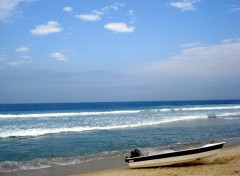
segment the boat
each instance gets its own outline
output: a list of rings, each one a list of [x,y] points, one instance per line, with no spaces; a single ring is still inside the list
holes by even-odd
[[[184,150],[172,151],[168,151],[161,153],[150,155],[142,154],[141,150],[137,149],[131,152],[131,156],[130,157],[126,157],[125,160],[128,164],[130,168],[142,168],[151,167],[170,166],[174,165],[201,164],[208,164],[213,162],[223,147],[224,143],[226,142],[218,142],[220,143],[215,143],[203,145],[204,146],[194,148],[192,147],[188,148]]]

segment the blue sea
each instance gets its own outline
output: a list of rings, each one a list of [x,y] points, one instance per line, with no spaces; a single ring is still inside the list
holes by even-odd
[[[9,173],[24,170],[29,170],[45,168],[64,165],[70,165],[98,159],[122,155],[135,148],[148,149],[162,149],[182,145],[206,143],[216,141],[221,141],[240,137],[240,100],[224,100],[220,101],[170,101],[148,102],[120,102],[98,103],[61,103],[39,104],[0,104],[0,173]]]

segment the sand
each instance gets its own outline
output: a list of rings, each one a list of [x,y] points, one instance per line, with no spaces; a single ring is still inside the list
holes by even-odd
[[[114,168],[87,173],[72,175],[73,176],[147,176],[145,175],[152,176],[207,176],[240,176],[240,144],[232,146],[223,148],[221,153],[220,153],[216,159],[212,164],[202,165],[187,166],[163,167],[154,168],[140,169],[131,169],[126,166],[122,167]]]

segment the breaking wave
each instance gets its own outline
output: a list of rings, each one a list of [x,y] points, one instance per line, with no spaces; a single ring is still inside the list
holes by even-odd
[[[203,116],[199,115],[200,116],[190,116],[174,117],[170,119],[162,119],[154,121],[150,121],[142,120],[141,122],[133,123],[131,120],[126,122],[124,125],[117,125],[111,124],[107,126],[95,126],[77,127],[47,128],[41,128],[29,129],[19,130],[21,129],[5,132],[0,132],[0,138],[19,137],[33,137],[45,135],[50,134],[66,133],[75,132],[83,132],[87,131],[104,130],[124,129],[129,128],[134,128],[146,126],[150,126],[173,122],[187,120],[192,120],[196,119],[207,118],[207,116]]]
[[[58,113],[45,113],[27,114],[0,114],[0,118],[33,118],[50,117],[62,117],[77,116],[81,116],[98,115],[106,115],[123,114],[131,114],[140,112],[140,110],[127,110],[123,111],[114,111],[96,112],[82,112]]]
[[[55,117],[63,117],[82,116],[89,116],[108,115],[112,115],[131,114],[135,114],[143,112],[149,112],[147,111],[154,112],[161,112],[161,113],[173,111],[177,112],[178,111],[205,111],[224,110],[235,110],[240,109],[240,106],[212,106],[208,107],[198,107],[178,108],[166,108],[156,109],[136,110],[127,110],[113,111],[93,112],[73,112],[53,113],[43,113],[23,114],[0,114],[0,118],[36,118]]]

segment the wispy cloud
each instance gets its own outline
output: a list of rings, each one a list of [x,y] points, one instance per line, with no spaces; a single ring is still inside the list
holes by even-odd
[[[123,3],[116,3],[113,5],[109,5],[104,7],[100,9],[101,11],[106,13],[110,11],[108,10],[115,10],[115,11],[119,10],[119,7],[123,7],[126,5]]]
[[[240,5],[232,4],[229,6],[229,11],[232,12],[240,12]]]
[[[59,52],[54,52],[50,54],[50,57],[54,58],[59,61],[67,61],[68,60],[65,55]]]
[[[113,5],[109,5],[102,8],[98,10],[93,10],[89,13],[79,14],[75,15],[76,18],[84,21],[98,21],[102,19],[102,16],[108,14],[111,10],[116,11],[118,11],[120,7],[122,7],[126,5],[124,4],[120,3],[116,3]]]
[[[73,8],[71,6],[67,6],[63,8],[63,12],[64,11],[68,13],[72,13],[73,12]]]
[[[204,45],[196,41],[193,42],[184,44],[180,47],[184,48],[188,48],[200,46],[202,46]]]
[[[28,54],[31,49],[31,48],[26,46],[22,46],[20,47],[15,49],[15,52],[20,53],[19,58],[23,61],[24,59],[24,61],[29,63],[32,61],[30,59],[33,57]]]
[[[142,78],[146,80],[151,80],[170,79],[177,80],[181,78],[185,78],[198,79],[198,78],[211,79],[211,77],[216,77],[220,79],[233,76],[238,77],[240,76],[240,72],[239,68],[240,62],[240,40],[234,40],[227,42],[222,42],[218,44],[214,45],[207,45],[185,48],[179,53],[166,58],[147,63],[137,68],[137,69],[132,72],[139,77],[144,77]],[[151,79],[146,79],[146,77],[150,78]]]
[[[149,62],[137,67],[128,74],[128,83],[130,83],[140,87],[148,85],[147,86],[154,89],[151,90],[154,95],[161,95],[164,99],[164,95],[171,95],[173,99],[196,98],[200,96],[203,98],[209,97],[218,98],[223,98],[226,93],[225,89],[231,89],[234,93],[239,95],[240,82],[239,84],[240,71],[239,67],[240,63],[240,40],[233,40],[228,42],[223,42],[213,45],[206,45],[187,48],[183,48],[182,51],[171,56],[150,62]]]
[[[101,20],[103,17],[103,16],[108,14],[112,11],[117,11],[121,8],[119,7],[123,7],[126,5],[123,3],[116,3],[114,4],[105,6],[97,10],[92,10],[90,13],[82,14],[75,15],[75,18],[79,19],[83,21],[89,21],[93,22]],[[105,24],[104,27],[105,29],[110,30],[117,33],[129,33],[134,32],[135,28],[133,25],[134,22],[135,24],[136,17],[134,12],[131,8],[126,15],[127,16],[130,18],[130,24],[132,25],[127,25],[127,23],[123,22],[113,22]]]
[[[34,35],[47,35],[53,33],[61,32],[63,30],[60,26],[60,24],[56,21],[48,21],[48,23],[47,24],[43,24],[38,26],[34,29],[33,28],[30,32]]]
[[[127,16],[129,16],[131,20],[130,22],[131,24],[135,23],[136,19],[136,17],[134,12],[135,11],[131,9],[130,11],[129,9]]]
[[[16,48],[15,51],[16,52],[26,53],[26,52],[30,51],[30,48],[25,46],[21,46],[23,47]]]
[[[32,62],[32,57],[33,56],[29,55],[29,51],[32,49],[28,46],[23,46],[19,47],[15,49],[13,49],[16,53],[17,55],[8,56],[4,51],[5,50],[1,51],[6,54],[0,54],[0,60],[2,64],[2,68],[4,68],[6,66],[19,66],[29,64],[33,63]]]
[[[104,26],[106,29],[119,33],[129,33],[134,32],[135,28],[134,26],[126,26],[128,25],[122,22],[117,22],[119,23],[109,23]]]
[[[30,64],[33,62],[30,60],[17,60],[15,61],[8,61],[7,64],[11,66],[18,66],[23,65]]]
[[[7,22],[12,22],[12,19],[11,19],[14,15],[15,14],[17,13],[17,9],[18,5],[22,2],[30,2],[33,0],[0,0],[0,22],[6,23]]]
[[[188,11],[195,10],[195,8],[194,4],[201,1],[202,0],[181,0],[183,1],[171,2],[167,5],[180,9],[182,11]]]
[[[92,13],[86,14],[75,15],[75,17],[84,21],[96,21],[101,20],[101,16],[103,13],[99,11],[92,11]]]

